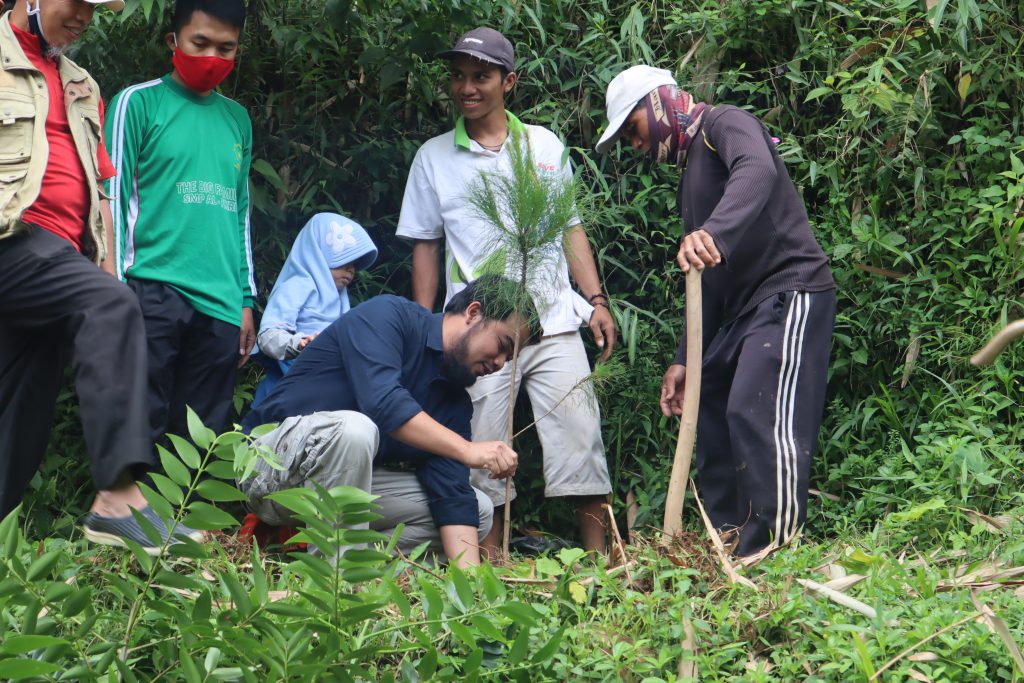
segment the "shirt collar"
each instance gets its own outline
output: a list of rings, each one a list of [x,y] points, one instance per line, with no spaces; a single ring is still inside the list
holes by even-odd
[[[436,313],[431,315],[431,321],[428,330],[426,345],[429,348],[443,353],[443,337],[442,333],[444,313]]]
[[[208,95],[204,96],[179,83],[174,79],[173,74],[167,74],[160,79],[170,90],[187,100],[193,103],[205,106],[212,105],[217,99],[215,91],[210,92]]]
[[[471,150],[471,138],[469,137],[465,127],[465,117],[460,115],[456,122],[454,131],[455,137],[455,145],[466,150]],[[509,131],[513,133],[522,133],[526,130],[524,124],[512,113],[507,110],[505,111],[507,118]]]
[[[0,39],[1,43],[0,50],[3,54],[3,66],[4,70],[15,69],[35,69],[18,38],[17,32],[26,33],[11,23],[10,18],[13,12],[6,12],[0,19]],[[39,47],[38,40],[34,35],[29,33],[39,54],[43,55]]]

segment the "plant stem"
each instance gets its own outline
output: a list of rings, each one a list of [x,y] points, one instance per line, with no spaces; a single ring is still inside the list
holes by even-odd
[[[147,592],[152,588],[160,562],[170,544],[173,537],[173,533],[184,514],[185,509],[211,459],[218,444],[220,437],[216,437],[210,444],[200,465],[196,472],[182,501],[160,548],[150,567],[145,583],[131,607],[125,629],[125,638],[119,656],[123,662],[129,650],[129,644],[133,629],[138,618],[140,608]]]
[[[518,334],[514,340],[513,354],[510,364],[509,393],[507,419],[508,446],[512,447],[513,437],[512,433],[516,391],[516,373],[521,344]],[[505,479],[505,497],[502,546],[502,553],[506,559],[509,555],[511,506],[512,475]],[[525,265],[524,267],[524,279],[525,277]]]

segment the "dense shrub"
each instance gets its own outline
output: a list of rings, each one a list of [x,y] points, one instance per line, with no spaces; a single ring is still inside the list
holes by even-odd
[[[981,374],[963,362],[1000,320],[1020,315],[1019,236],[1024,150],[1021,116],[1020,8],[1012,3],[938,2],[927,16],[918,0],[871,3],[686,2],[642,7],[601,2],[342,2],[265,2],[253,1],[240,63],[224,90],[247,106],[254,122],[253,220],[261,291],[268,292],[297,230],[315,210],[339,210],[366,224],[384,255],[359,288],[362,297],[385,291],[409,294],[408,245],[393,235],[408,166],[418,145],[453,123],[444,63],[431,58],[465,28],[486,22],[506,32],[516,45],[521,78],[509,105],[525,120],[550,126],[569,143],[577,169],[601,209],[588,228],[624,339],[622,356],[636,379],[605,403],[605,436],[620,498],[631,487],[656,520],[673,429],[658,414],[655,393],[681,317],[681,281],[672,262],[681,227],[674,214],[674,176],[621,149],[600,157],[591,148],[603,121],[603,87],[621,67],[644,60],[675,69],[681,82],[706,100],[748,106],[768,122],[802,192],[839,284],[839,313],[827,415],[814,485],[843,499],[810,515],[811,532],[821,536],[853,515],[871,521],[888,509],[936,498],[989,511],[1008,504],[1021,483],[1015,407],[1021,395],[1010,371],[1021,357],[1015,353]],[[169,55],[161,40],[168,0],[152,0],[116,21],[101,15],[78,55],[98,76],[107,93],[169,69]],[[969,472],[974,485],[962,485],[952,471]],[[964,456],[964,442],[979,444],[978,456]],[[537,445],[527,436],[519,448],[532,453]]]
[[[484,22],[504,31],[516,45],[521,78],[509,105],[523,120],[550,126],[570,144],[574,164],[600,210],[588,228],[623,337],[620,355],[632,379],[603,403],[606,442],[619,511],[629,489],[638,497],[642,525],[659,521],[676,425],[662,418],[655,403],[661,374],[674,346],[682,309],[682,281],[673,263],[681,228],[674,208],[674,172],[653,167],[622,149],[600,157],[591,149],[603,123],[604,86],[621,68],[642,61],[674,69],[681,83],[707,101],[743,105],[763,117],[776,136],[836,275],[840,300],[827,411],[811,485],[827,496],[813,499],[808,532],[813,541],[855,537],[895,549],[907,544],[968,546],[978,541],[978,525],[965,509],[991,515],[1022,510],[1023,458],[1020,448],[1021,351],[1010,349],[992,369],[976,370],[965,361],[999,324],[1022,315],[1021,230],[1024,225],[1024,65],[1020,58],[1024,5],[1004,0],[861,0],[839,3],[811,0],[691,0],[643,5],[592,0],[437,1],[252,0],[240,64],[223,89],[247,107],[254,122],[253,220],[261,291],[266,295],[298,229],[315,210],[342,211],[364,224],[382,249],[382,259],[357,286],[362,297],[385,291],[409,294],[408,246],[393,235],[407,170],[418,144],[453,124],[445,67],[431,57],[463,30]],[[169,55],[162,43],[168,0],[141,0],[122,18],[98,16],[78,54],[111,97],[121,87],[169,70]],[[67,534],[89,490],[70,393],[58,418],[57,437],[21,519],[30,537]],[[728,643],[762,642],[783,681],[809,671],[785,668],[787,611],[760,622],[752,606],[742,632],[708,600],[695,625],[723,649],[708,659],[730,676],[753,675]],[[884,643],[806,626],[820,679],[846,680],[932,631],[928,618]],[[667,678],[674,669],[681,632],[674,630],[609,649],[640,663],[637,669]],[[969,634],[949,647],[947,679],[1010,679],[1010,665],[991,665]],[[689,586],[689,574],[667,574],[659,564],[646,597],[600,588],[624,604],[657,611],[668,604],[646,602],[661,591],[710,595]],[[538,668],[504,671],[504,676],[574,678],[580,665],[545,651]],[[572,533],[564,508],[523,505],[518,520]],[[543,648],[542,629],[527,636],[508,614],[495,622],[510,647]],[[429,622],[433,591],[464,593],[456,578],[429,590],[420,580]],[[518,483],[526,501],[539,501],[542,489],[528,470]],[[573,595],[565,591],[546,613],[551,624],[562,623],[558,605],[573,607]],[[792,607],[795,626],[819,621],[800,603]],[[780,564],[779,572],[814,563],[805,551]],[[314,636],[269,624],[306,649]],[[1021,548],[1001,545],[987,549],[1019,564]],[[930,615],[940,620],[964,606],[942,601]],[[393,671],[414,680],[394,644]],[[873,568],[899,573],[881,551]],[[842,647],[857,654],[817,667]],[[255,379],[254,370],[239,389],[242,400]],[[528,435],[519,450],[536,450]],[[570,610],[578,621],[597,618]]]

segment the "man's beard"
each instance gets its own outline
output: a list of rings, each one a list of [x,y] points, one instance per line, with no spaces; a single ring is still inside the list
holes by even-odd
[[[45,57],[51,60],[55,61],[65,54],[70,49],[71,45],[67,44],[58,46],[50,44],[48,44],[45,53]]]
[[[467,331],[459,340],[451,350],[443,352],[442,372],[449,381],[460,386],[467,387],[471,386],[476,382],[477,378],[471,367],[467,364],[466,359],[468,352],[468,340],[473,331]]]

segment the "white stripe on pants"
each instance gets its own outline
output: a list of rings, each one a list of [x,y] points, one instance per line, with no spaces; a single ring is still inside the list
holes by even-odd
[[[779,376],[775,410],[774,436],[776,451],[776,488],[778,499],[775,522],[775,540],[780,543],[788,542],[797,532],[797,521],[800,515],[797,493],[797,449],[793,426],[794,407],[799,380],[805,330],[810,307],[810,295],[805,292],[797,292],[788,311],[783,337],[782,366]]]

